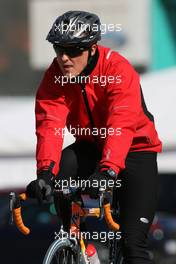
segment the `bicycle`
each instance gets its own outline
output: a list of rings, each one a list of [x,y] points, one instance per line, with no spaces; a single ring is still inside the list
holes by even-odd
[[[101,219],[104,217],[107,224],[110,230],[115,234],[120,228],[119,224],[114,221],[113,218],[115,216],[117,220],[118,211],[115,207],[111,209],[112,197],[112,192],[109,191],[101,194],[99,199],[95,200],[94,199],[90,199],[88,195],[81,194],[80,190],[76,189],[65,189],[61,191],[56,189],[53,194],[54,195],[60,193],[71,200],[71,224],[69,232],[64,231],[62,224],[56,240],[55,239],[49,247],[44,257],[43,264],[87,264],[91,263],[89,257],[86,253],[86,240],[81,231],[80,232],[80,227],[81,219],[89,216],[94,217]],[[17,227],[24,235],[28,235],[30,233],[30,229],[24,225],[21,212],[21,202],[27,200],[27,197],[25,193],[19,194],[19,195],[11,191],[10,196],[10,210],[12,214],[12,222],[14,222]],[[123,258],[121,250],[118,239],[111,239],[108,241],[109,255],[108,264],[122,264]],[[96,203],[96,207],[92,207],[95,205]]]

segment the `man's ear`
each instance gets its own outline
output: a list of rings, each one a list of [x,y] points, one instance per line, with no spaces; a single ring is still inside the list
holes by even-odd
[[[95,44],[94,43],[91,47],[91,56],[94,56],[97,48],[97,45]]]

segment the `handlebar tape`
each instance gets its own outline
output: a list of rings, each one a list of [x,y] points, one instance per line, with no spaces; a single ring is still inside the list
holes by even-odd
[[[21,207],[17,207],[19,208],[14,208],[13,211],[13,215],[14,221],[16,225],[20,232],[21,232],[25,235],[28,235],[30,233],[30,229],[24,225],[22,218],[21,209]],[[23,193],[19,195],[19,198],[22,200],[27,200],[27,197],[25,193]]]
[[[114,221],[112,217],[110,207],[110,203],[106,203],[108,204],[103,205],[105,213],[105,218],[107,225],[108,223],[109,228],[110,228],[115,231],[118,231],[120,228],[119,224]]]

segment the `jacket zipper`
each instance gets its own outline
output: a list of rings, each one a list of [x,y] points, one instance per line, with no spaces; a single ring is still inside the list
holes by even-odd
[[[91,124],[92,130],[95,126],[95,125],[92,115],[89,104],[86,91],[85,89],[85,85],[83,83],[81,86],[81,90],[83,97],[87,112],[89,119],[89,120]],[[98,144],[98,137],[95,135],[93,135],[94,139],[96,144]]]

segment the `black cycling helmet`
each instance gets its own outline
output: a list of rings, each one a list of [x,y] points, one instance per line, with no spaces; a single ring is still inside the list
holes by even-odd
[[[68,11],[62,15],[57,18],[47,36],[46,40],[47,40],[53,44],[65,47],[73,47],[71,46],[77,47],[88,48],[99,40],[101,39],[101,25],[99,17],[95,14],[83,11]]]

